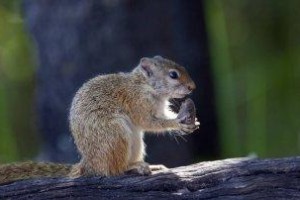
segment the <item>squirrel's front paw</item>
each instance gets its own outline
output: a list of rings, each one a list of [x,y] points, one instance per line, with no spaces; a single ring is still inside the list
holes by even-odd
[[[181,132],[182,131],[186,133],[191,133],[198,129],[199,127],[198,125],[194,124],[186,124],[180,123]]]
[[[132,164],[126,172],[126,173],[131,174],[148,175],[149,175],[151,174],[151,170],[149,164],[145,162],[138,162],[133,164]]]

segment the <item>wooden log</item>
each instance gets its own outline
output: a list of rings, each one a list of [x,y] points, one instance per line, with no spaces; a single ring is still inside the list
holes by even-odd
[[[66,178],[59,178],[17,181],[17,182],[0,185],[0,198],[3,199],[110,199],[300,199],[300,157],[288,157],[290,158],[266,159],[240,158],[227,159],[208,162],[202,162],[195,164],[171,169],[167,171],[158,171],[149,176],[126,175],[115,177],[96,177],[72,179]]]

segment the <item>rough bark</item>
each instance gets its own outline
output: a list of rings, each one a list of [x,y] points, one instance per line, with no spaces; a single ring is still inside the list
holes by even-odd
[[[300,199],[300,157],[290,157],[292,158],[269,159],[264,159],[238,158],[199,163],[192,165],[174,168],[169,171],[161,172],[157,172],[150,176],[145,176],[127,175],[107,178],[99,177],[72,179],[65,178],[55,179],[26,180],[0,186],[0,198],[23,199],[55,199],[59,198],[68,199],[79,199],[83,198],[88,199]]]

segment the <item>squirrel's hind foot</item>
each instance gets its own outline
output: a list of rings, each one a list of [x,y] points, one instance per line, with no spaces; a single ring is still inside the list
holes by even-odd
[[[160,164],[158,165],[150,165],[151,172],[152,171],[157,171],[164,170],[165,171],[169,169],[165,166]]]
[[[153,172],[164,170],[162,171],[165,171],[169,169],[163,165],[149,165],[148,163],[144,162],[137,162],[139,163],[135,163],[128,168],[130,169],[125,172],[128,174],[132,174],[147,175],[151,175],[153,170]]]
[[[146,175],[150,175],[151,173],[150,165],[148,163],[144,162],[138,162],[136,163],[135,163],[129,166],[129,169],[125,172],[128,174],[133,174]]]

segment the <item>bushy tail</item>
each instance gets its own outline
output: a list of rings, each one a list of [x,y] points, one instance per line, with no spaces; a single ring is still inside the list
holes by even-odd
[[[52,163],[47,163],[27,162],[21,162],[23,163],[19,163],[0,165],[0,184],[3,183],[12,182],[18,180],[29,179],[33,178],[54,177],[66,177],[69,173],[71,169],[71,165],[58,164]]]

